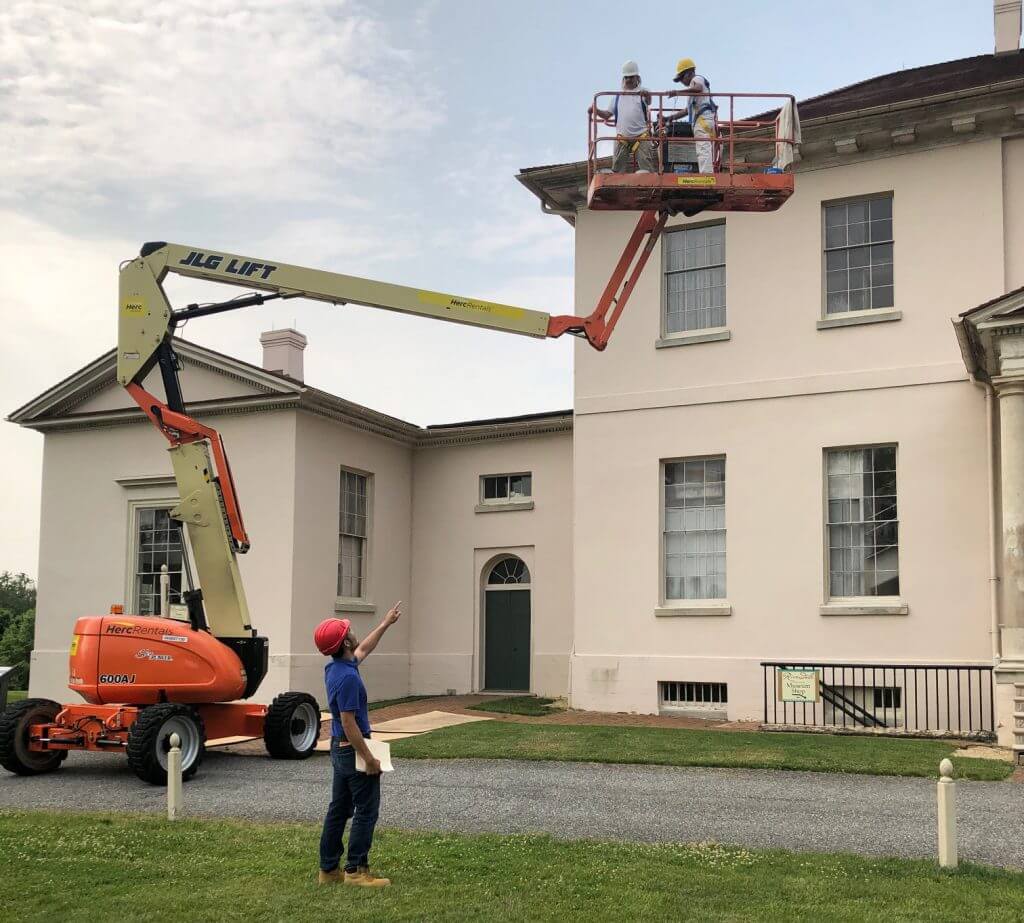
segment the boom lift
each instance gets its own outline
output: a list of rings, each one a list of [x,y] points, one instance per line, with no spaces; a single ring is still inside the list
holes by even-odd
[[[196,773],[208,738],[262,737],[271,757],[301,760],[314,752],[320,729],[319,707],[312,696],[298,691],[279,694],[269,707],[245,702],[257,692],[268,668],[268,641],[252,627],[236,557],[250,545],[221,435],[187,415],[173,342],[174,330],[190,319],[298,296],[334,304],[354,303],[539,338],[574,334],[603,350],[670,215],[711,210],[771,211],[781,206],[793,191],[793,177],[748,155],[767,143],[777,153],[795,140],[782,136],[778,113],[742,120],[732,117],[736,94],[715,94],[729,98],[730,118],[719,125],[714,174],[694,174],[677,163],[693,139],[672,137],[665,131],[666,94],[657,94],[653,136],[662,153],[657,174],[614,174],[602,169],[597,146],[615,136],[601,136],[595,118],[589,127],[588,204],[591,209],[640,210],[642,214],[592,314],[554,316],[538,311],[236,255],[161,242],[144,244],[138,257],[121,265],[119,294],[117,380],[167,440],[180,500],[170,516],[186,526],[200,588],[184,593],[188,619],[120,614],[78,618],[70,648],[69,685],[86,703],[63,705],[46,699],[28,699],[0,714],[0,766],[25,776],[56,770],[70,750],[124,751],[138,777],[155,784],[165,784],[170,734],[181,737],[184,775]],[[169,273],[253,289],[257,292],[219,303],[172,309],[161,284]],[[166,400],[146,390],[144,380],[158,366]]]
[[[540,338],[576,333],[603,350],[619,312],[596,312],[589,317],[557,316],[514,306],[407,287],[233,254],[160,242],[144,244],[138,257],[121,266],[119,292],[117,380],[167,440],[180,500],[170,516],[185,525],[200,589],[186,592],[187,620],[113,613],[77,619],[70,650],[68,686],[86,702],[64,705],[46,699],[28,699],[0,714],[0,765],[17,774],[37,774],[57,769],[70,750],[124,751],[138,777],[155,784],[165,784],[170,735],[180,734],[185,776],[196,773],[208,738],[263,737],[271,757],[302,760],[315,750],[321,720],[316,700],[306,693],[288,692],[277,696],[269,707],[244,701],[256,693],[268,669],[268,641],[252,627],[236,556],[251,546],[221,435],[188,415],[180,385],[172,335],[185,320],[299,296],[335,304],[354,303]],[[161,284],[169,273],[254,289],[258,291],[225,302],[172,309]],[[166,400],[145,389],[145,378],[158,367]]]

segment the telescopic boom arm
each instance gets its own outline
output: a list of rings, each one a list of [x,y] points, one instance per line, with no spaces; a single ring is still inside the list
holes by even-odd
[[[168,440],[181,501],[171,515],[186,524],[202,593],[189,604],[192,621],[223,639],[253,637],[235,554],[247,552],[249,545],[227,457],[219,434],[186,414],[173,347],[174,329],[188,319],[260,304],[272,299],[299,297],[336,304],[353,303],[539,338],[556,337],[569,333],[585,338],[596,349],[603,350],[663,227],[667,213],[644,212],[593,313],[589,317],[555,316],[539,311],[238,255],[162,242],[144,244],[138,257],[122,265],[120,274],[117,379]],[[215,304],[172,309],[161,284],[169,273],[254,289],[258,293]],[[145,390],[142,383],[155,365],[159,365],[166,402]]]

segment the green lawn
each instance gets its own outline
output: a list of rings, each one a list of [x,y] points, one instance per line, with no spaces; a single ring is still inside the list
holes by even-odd
[[[938,763],[957,748],[943,741],[801,734],[591,726],[562,726],[503,722],[495,720],[451,727],[391,743],[394,756],[405,758],[491,758],[659,764],[663,765],[762,768],[888,775],[938,777]],[[957,778],[996,780],[1007,778],[1014,770],[1010,763],[993,760],[953,758]]]
[[[12,704],[19,701],[26,699],[28,694],[26,690],[8,690],[7,699],[8,704]]]
[[[1019,920],[1024,900],[1024,875],[969,865],[949,874],[930,862],[755,851],[710,845],[682,846],[563,841],[531,836],[469,836],[379,831],[374,848],[375,869],[392,877],[394,886],[381,892],[315,884],[318,826],[189,820],[171,823],[152,817],[0,812],[0,902],[5,920],[292,921],[370,921],[578,920],[823,921],[984,920],[988,923]]]
[[[377,701],[368,704],[368,710],[374,710],[390,706],[409,703],[429,698],[434,698],[437,696],[423,695],[413,695],[390,699]]]
[[[549,707],[554,703],[555,699],[532,696],[513,696],[505,698],[488,700],[475,705],[469,706],[469,709],[493,713],[522,715],[535,717],[549,715],[553,710]]]

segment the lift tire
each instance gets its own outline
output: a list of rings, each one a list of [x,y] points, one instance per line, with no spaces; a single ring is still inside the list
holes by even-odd
[[[179,704],[159,704],[144,708],[129,730],[126,752],[129,766],[141,780],[154,785],[167,785],[167,755],[170,748],[171,733],[177,733],[181,739],[182,763],[182,777],[187,780],[195,775],[205,754],[205,731],[202,719],[194,708]]]
[[[320,730],[320,708],[315,698],[307,693],[287,692],[279,695],[274,699],[267,712],[264,725],[264,740],[267,751],[272,758],[294,760],[307,759],[315,750]]]
[[[67,756],[67,750],[35,751],[29,750],[29,729],[32,724],[51,723],[64,707],[55,701],[37,698],[32,698],[13,704],[0,714],[0,765],[12,773],[29,776],[51,772],[57,769]]]

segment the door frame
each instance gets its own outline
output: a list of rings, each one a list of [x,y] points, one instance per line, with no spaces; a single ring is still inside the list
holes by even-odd
[[[476,583],[474,623],[474,649],[473,692],[484,692],[486,645],[485,628],[487,579],[493,567],[503,559],[518,558],[523,561],[530,573],[530,583],[518,585],[500,585],[505,589],[517,586],[530,592],[530,633],[528,653],[529,679],[528,693],[533,691],[535,630],[534,617],[536,602],[535,590],[537,583],[534,555],[534,546],[508,546],[499,548],[478,548],[474,550],[474,563],[476,575]]]

